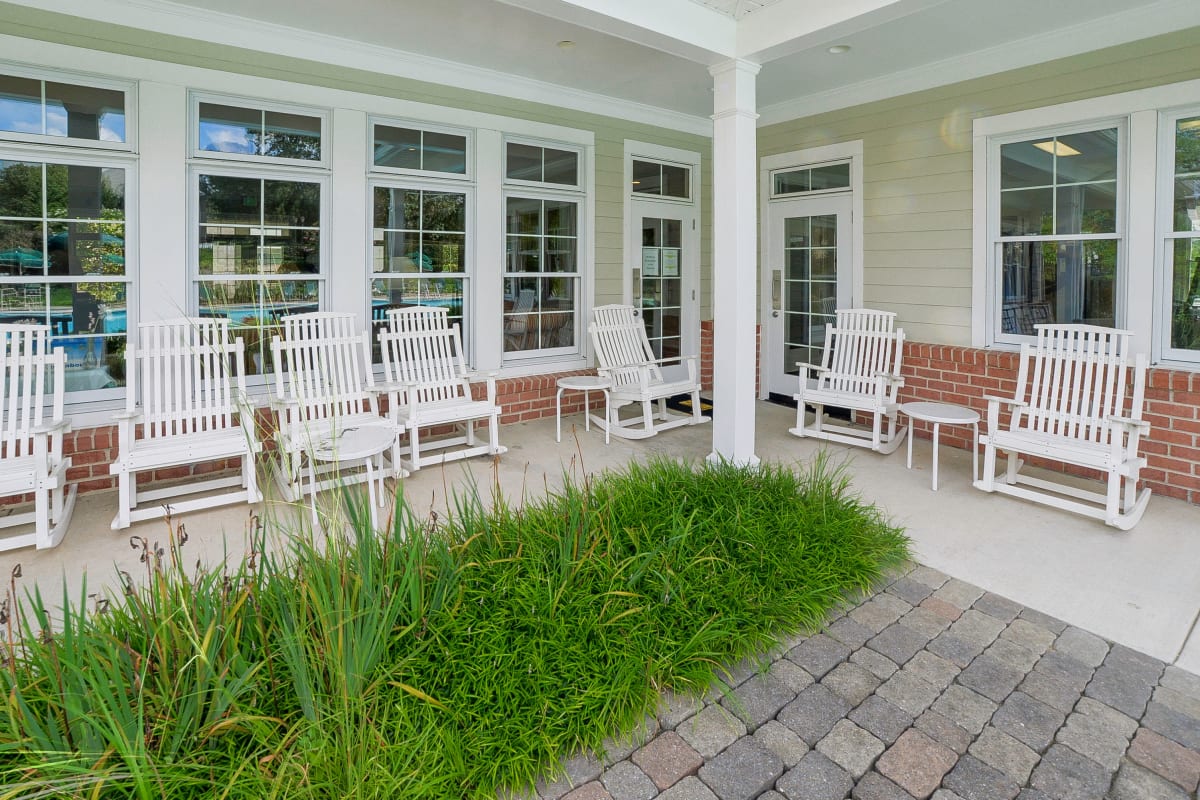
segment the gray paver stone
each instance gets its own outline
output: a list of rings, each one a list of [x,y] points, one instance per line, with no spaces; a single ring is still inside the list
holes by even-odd
[[[869,772],[857,783],[851,795],[854,800],[912,800],[912,796],[891,781],[876,772]]]
[[[951,604],[945,601],[935,597],[931,597],[921,602],[921,607],[950,622],[957,620],[962,615],[962,610]]]
[[[771,720],[756,730],[753,737],[778,757],[786,768],[790,768],[799,762],[810,749],[807,743],[793,731],[777,721]]]
[[[1094,800],[1103,796],[1109,788],[1114,770],[1109,770],[1063,745],[1055,744],[1046,753],[1034,771],[1029,785],[1059,800]]]
[[[931,800],[963,800],[960,795],[947,789],[942,788],[935,792]]]
[[[910,573],[907,577],[913,580],[926,585],[936,590],[942,586],[949,580],[949,576],[935,569],[919,564]]]
[[[678,694],[668,690],[661,694],[658,705],[658,718],[661,728],[665,730],[673,730],[681,723],[698,713],[704,706],[703,700],[693,694]]]
[[[861,666],[851,663],[842,663],[823,678],[822,683],[848,701],[851,706],[857,706],[873,693],[880,684],[880,679]]]
[[[871,733],[886,744],[891,744],[906,730],[914,724],[913,716],[877,695],[873,695],[848,714],[850,720]]]
[[[1002,731],[1025,743],[1036,751],[1043,752],[1053,740],[1055,734],[1065,720],[1065,715],[1052,707],[1021,692],[1017,691],[1010,695],[992,717],[992,724]]]
[[[915,606],[933,593],[934,589],[925,584],[907,577],[903,577],[892,583],[887,589],[887,592],[896,595],[910,604]]]
[[[675,731],[669,731],[662,734],[632,754],[631,759],[653,782],[659,790],[668,788],[686,776],[695,773],[704,762],[700,755],[691,747]]]
[[[773,663],[768,670],[767,674],[771,675],[790,690],[798,694],[814,682],[812,676],[805,670],[794,662],[782,657]]]
[[[932,640],[928,645],[926,649],[932,653],[944,658],[962,668],[968,666],[970,662],[984,650],[987,644],[967,640],[956,635],[948,630]]]
[[[1160,684],[1154,691],[1152,696],[1155,701],[1171,709],[1189,716],[1200,719],[1200,700],[1178,690]]]
[[[916,798],[928,798],[940,785],[943,778],[957,762],[958,754],[917,730],[909,729],[897,741],[879,760],[876,765],[879,772]]]
[[[935,740],[945,745],[960,755],[966,753],[974,735],[949,718],[936,711],[930,710],[921,715],[917,720],[915,726]]]
[[[1119,643],[1113,645],[1105,662],[1105,666],[1112,667],[1126,673],[1143,677],[1151,683],[1157,683],[1165,668],[1165,663],[1149,655],[1132,649]]]
[[[1107,642],[1094,634],[1073,626],[1068,626],[1059,636],[1054,645],[1056,650],[1092,667],[1097,667],[1103,662],[1109,651],[1109,646]]]
[[[785,796],[777,791],[772,790],[760,795],[759,800],[786,800]]]
[[[1179,692],[1194,699],[1200,700],[1200,676],[1172,665],[1166,667],[1160,681],[1161,685]]]
[[[1147,680],[1144,676],[1129,673],[1104,665],[1099,668],[1083,693],[1136,719],[1144,714],[1153,690],[1154,680]]]
[[[983,595],[984,589],[954,578],[952,578],[935,592],[934,596],[965,610],[970,608],[977,599]]]
[[[1017,689],[1040,700],[1065,713],[1070,713],[1081,696],[1081,692],[1060,680],[1045,673],[1034,670],[1029,672]]]
[[[1023,673],[1028,673],[1039,660],[1040,655],[1008,639],[998,638],[983,653]]]
[[[1082,698],[1077,706],[1075,712],[1068,716],[1065,724],[1057,733],[1056,740],[1096,762],[1111,772],[1116,771],[1134,733],[1137,729],[1137,723],[1122,713],[1092,699]]]
[[[857,622],[877,633],[897,621],[912,608],[911,604],[893,595],[882,593],[851,611],[849,616]]]
[[[986,592],[974,603],[973,608],[1006,623],[1012,622],[1022,610],[1022,606],[1009,599],[990,592]]]
[[[1067,628],[1067,623],[1039,611],[1027,607],[1020,613],[1020,618],[1027,620],[1057,635]]]
[[[1117,774],[1108,797],[1112,800],[1189,800],[1189,795],[1174,784],[1151,771],[1126,760]]]
[[[589,752],[574,755],[562,763],[562,774],[552,782],[545,779],[539,780],[536,787],[539,796],[547,800],[557,800],[571,790],[596,779],[602,771],[602,765],[596,756]]]
[[[853,788],[854,781],[848,772],[817,751],[810,751],[796,766],[786,772],[776,783],[776,789],[784,794],[790,800],[843,800]]]
[[[964,612],[962,616],[949,627],[948,632],[960,638],[983,647],[990,645],[1006,627],[1004,622],[975,610],[971,609]]]
[[[988,726],[970,747],[968,752],[990,766],[998,770],[1018,784],[1024,784],[1041,757],[1026,745],[993,727]]]
[[[866,646],[887,657],[895,663],[903,665],[925,646],[929,641],[930,637],[900,623],[889,626],[868,642]]]
[[[737,738],[746,734],[745,725],[736,717],[720,706],[715,705],[707,707],[699,713],[677,727],[676,731],[687,743],[703,757],[711,758],[734,742]]]
[[[1180,786],[1188,792],[1196,792],[1200,781],[1200,752],[1186,748],[1146,728],[1140,728],[1134,738],[1127,755],[1133,761]]]
[[[1055,800],[1040,790],[1026,787],[1021,790],[1016,799],[1017,800]]]
[[[696,776],[688,776],[658,796],[658,800],[718,800],[717,796],[701,781]],[[760,800],[767,796],[761,795]]]
[[[606,790],[602,783],[594,781],[577,788],[564,796],[563,800],[613,800],[613,796]]]
[[[838,720],[844,717],[851,707],[847,701],[821,684],[814,684],[803,691],[797,698],[782,709],[777,716],[777,720],[795,732],[811,746],[827,734]]]
[[[973,734],[978,734],[991,719],[999,706],[996,702],[989,699],[969,688],[955,683],[949,687],[933,705],[933,709]]]
[[[1055,642],[1056,634],[1024,618],[1017,618],[1001,633],[1000,638],[1013,642],[1039,655],[1043,653]]]
[[[917,607],[901,618],[900,623],[923,634],[928,640],[938,635],[950,625],[951,621],[924,607]]]
[[[860,648],[851,655],[850,661],[863,667],[882,680],[886,680],[897,671],[899,667],[893,661],[871,649],[865,648]]]
[[[1156,701],[1151,701],[1141,722],[1145,726],[1174,741],[1188,748],[1200,751],[1200,720]]]
[[[650,800],[658,794],[658,789],[647,775],[631,761],[621,761],[602,773],[600,780],[614,800]]]
[[[885,745],[878,739],[849,720],[844,719],[838,721],[831,731],[816,746],[815,748],[857,778],[861,777],[871,766],[874,761],[885,749]]]
[[[881,685],[875,693],[915,717],[919,715],[938,698],[939,690],[911,672],[902,669]]]
[[[965,800],[1010,800],[1018,794],[1019,786],[999,771],[968,754],[960,758],[956,765],[944,779],[944,786],[959,795]]]
[[[717,670],[718,678],[725,686],[727,690],[731,690],[739,686],[753,676],[762,672],[765,658],[751,655],[744,658],[730,665],[724,666]]]
[[[746,737],[733,744],[723,752],[700,768],[697,776],[722,800],[752,800],[771,787],[784,771],[784,764],[775,754],[751,737]]]
[[[660,729],[656,716],[647,715],[629,731],[607,738],[602,744],[602,749],[604,754],[603,763],[609,765],[627,759],[632,752],[648,742],[656,736]]]
[[[1025,676],[1026,672],[1011,666],[985,653],[978,657],[958,676],[957,682],[996,702],[1001,702],[1012,692]]]
[[[926,650],[921,650],[905,665],[905,669],[930,684],[940,689],[949,686],[960,672],[959,667],[951,662]]]
[[[1083,689],[1091,679],[1093,673],[1093,669],[1080,661],[1055,650],[1050,650],[1039,660],[1034,669],[1057,679],[1082,693]]]
[[[875,631],[858,622],[850,616],[846,616],[839,619],[827,627],[825,632],[829,635],[851,648],[857,649],[863,645],[875,635]]]
[[[770,719],[774,718],[780,709],[795,698],[798,694],[769,674],[752,677],[723,699],[721,704],[740,718],[751,732]]]
[[[824,634],[819,634],[810,638],[790,651],[787,657],[810,673],[815,679],[819,679],[850,655],[850,649],[840,642]]]

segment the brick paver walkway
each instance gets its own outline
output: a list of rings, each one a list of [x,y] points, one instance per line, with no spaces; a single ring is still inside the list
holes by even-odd
[[[1200,799],[1200,678],[926,567],[916,566],[852,609],[831,619],[823,633],[797,638],[762,671],[757,664],[739,665],[729,677],[730,689],[701,698],[673,696],[630,742],[612,742],[604,763],[589,755],[574,757],[558,780],[538,783],[536,797],[545,800],[806,800],[934,798],[938,800]]]

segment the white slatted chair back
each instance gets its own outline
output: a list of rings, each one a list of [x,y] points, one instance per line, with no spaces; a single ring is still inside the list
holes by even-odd
[[[242,339],[231,340],[228,319],[182,318],[139,324],[136,342],[130,345],[129,363],[133,368],[127,375],[127,408],[132,414],[140,401],[143,438],[152,440],[188,436],[226,430],[240,424],[235,421],[240,401],[245,397],[244,348]]]
[[[1036,343],[1023,343],[1015,398],[1029,404],[1015,409],[1012,427],[1069,439],[1108,444],[1114,431],[1110,418],[1125,415],[1130,365],[1129,356],[1131,331],[1076,324],[1043,324],[1035,326],[1037,333]],[[1144,369],[1135,372],[1129,419],[1141,420],[1144,389]]]
[[[648,339],[642,320],[635,315],[633,307],[628,305],[607,305],[593,309],[590,331],[597,358],[599,372],[613,382],[613,388],[639,383],[641,366],[648,365],[651,380],[661,382],[662,374]]]
[[[386,379],[389,383],[406,384],[418,403],[428,403],[471,399],[471,395],[458,324],[449,325],[447,309],[419,306],[387,311],[388,327],[380,336]]]
[[[374,387],[368,333],[357,331],[354,315],[328,312],[313,312],[282,317],[280,321],[282,336],[273,337],[272,347],[276,372],[276,394],[279,399],[295,402],[289,412],[297,415],[292,424],[331,420],[374,412],[373,396],[368,390]]]
[[[3,382],[3,407],[0,411],[0,459],[18,458],[33,455],[33,431],[42,426],[48,417],[55,421],[63,419],[63,402],[65,359],[62,348],[49,349],[49,326],[22,324],[2,324],[0,330],[4,341],[3,360],[0,378]]]
[[[821,388],[850,395],[876,395],[880,375],[899,375],[903,343],[903,332],[894,330],[896,313],[866,309],[837,310],[835,323],[826,326],[826,345],[822,357],[822,366],[825,370],[818,379]],[[893,384],[889,398],[894,400],[899,387]]]

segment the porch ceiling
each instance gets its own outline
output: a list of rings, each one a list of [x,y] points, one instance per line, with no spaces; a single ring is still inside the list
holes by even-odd
[[[425,80],[604,113],[700,133],[711,131],[712,95],[708,66],[735,57],[765,65],[756,83],[761,125],[910,92],[1200,25],[1200,4],[1192,0],[921,0],[657,0],[442,0],[436,3],[386,0],[255,0],[30,0],[0,4],[0,21],[21,19],[36,27],[85,30],[88,24],[102,23]],[[848,53],[830,54],[833,44],[849,45]]]

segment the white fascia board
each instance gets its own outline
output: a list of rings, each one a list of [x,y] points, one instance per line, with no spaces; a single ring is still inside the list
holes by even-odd
[[[784,0],[745,15],[739,22],[737,34],[737,57],[764,63],[890,21],[941,3],[947,0],[841,0],[835,3],[813,3],[809,0]]]
[[[760,108],[758,126],[762,127],[938,87],[949,83],[947,76],[953,76],[952,82],[959,82],[1130,42],[1200,25],[1200,3],[1195,0],[1166,0],[1149,8],[1145,7],[1087,22],[1069,29],[1061,29],[1040,34],[1020,41],[1007,43],[851,85],[835,88]]]
[[[393,76],[567,108],[701,136],[712,136],[711,119],[496,71],[261,21],[246,25],[246,18],[157,0],[30,0],[26,5],[40,9],[175,36]]]
[[[738,24],[733,18],[689,0],[527,0],[500,0],[500,2],[640,44],[705,65],[711,65],[735,56]]]

